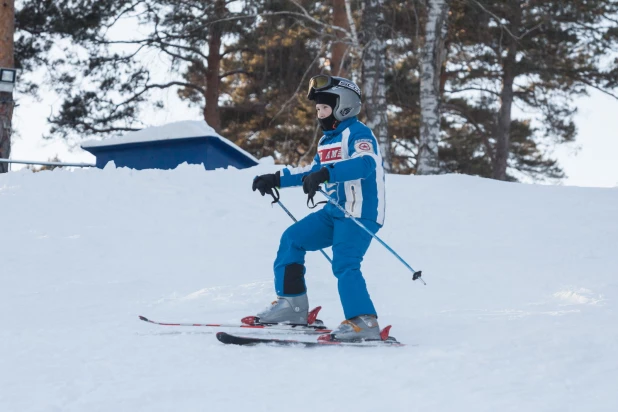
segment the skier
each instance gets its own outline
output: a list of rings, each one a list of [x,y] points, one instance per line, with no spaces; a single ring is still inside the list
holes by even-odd
[[[308,167],[286,168],[273,174],[260,175],[253,180],[252,191],[258,190],[262,196],[273,193],[273,188],[282,188],[302,185],[309,201],[313,202],[313,198],[321,184],[325,183],[325,191],[353,216],[375,233],[383,226],[385,211],[385,177],[382,160],[377,141],[371,130],[357,119],[361,106],[361,90],[355,83],[347,79],[319,74],[310,80],[308,98],[316,103],[317,117],[324,134],[319,143],[316,156]],[[306,271],[304,264],[306,251],[315,251],[331,246],[333,253],[332,270],[338,281],[338,291],[346,319],[331,333],[331,340],[352,341],[362,339],[380,339],[380,331],[377,320],[377,313],[370,297],[360,268],[363,257],[373,238],[335,206],[327,202],[325,207],[290,226],[282,235],[274,266],[276,301],[268,308],[257,315],[258,321],[263,324],[284,323],[296,325],[307,325],[309,306],[304,276]]]

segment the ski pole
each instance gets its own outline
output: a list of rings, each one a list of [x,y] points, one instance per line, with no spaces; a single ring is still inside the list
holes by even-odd
[[[420,279],[423,284],[427,285],[421,277],[422,271],[416,271],[391,248],[383,241],[379,237],[373,233],[368,229],[359,221],[355,218],[346,210],[329,196],[326,192],[319,188],[319,192],[323,194],[331,204],[332,204],[342,211],[346,216],[350,218],[358,225],[362,228],[381,244],[389,251],[410,270],[413,274],[413,280]]]
[[[280,199],[273,194],[274,201],[271,203],[277,203],[287,214],[294,222],[298,222],[297,220],[285,206],[281,203]],[[332,261],[330,257],[322,250],[319,251],[323,254],[322,255],[330,262],[332,266]]]

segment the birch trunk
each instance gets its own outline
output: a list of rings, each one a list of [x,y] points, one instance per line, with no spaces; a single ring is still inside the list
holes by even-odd
[[[421,123],[419,137],[419,150],[417,164],[417,174],[422,175],[436,174],[440,172],[439,164],[438,149],[440,138],[440,91],[441,71],[445,56],[444,45],[446,34],[446,28],[449,5],[449,0],[428,0],[429,11],[425,29],[425,41],[421,58],[420,102],[421,112]]]
[[[0,4],[0,67],[7,68],[14,68],[14,25],[15,5],[14,0],[3,0]],[[11,151],[12,116],[14,107],[13,94],[9,92],[0,92],[0,158],[9,158]],[[0,163],[0,173],[6,173],[9,169],[9,164],[5,163]]]
[[[362,20],[364,31],[364,50],[362,66],[364,104],[367,126],[371,128],[378,141],[386,172],[391,171],[391,156],[390,139],[388,135],[388,125],[385,78],[386,64],[386,33],[384,25],[383,0],[365,0]]]

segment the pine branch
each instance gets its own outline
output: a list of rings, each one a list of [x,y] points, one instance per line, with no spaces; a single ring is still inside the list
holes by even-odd
[[[134,101],[151,89],[165,89],[169,88],[173,86],[181,86],[186,88],[190,88],[198,91],[205,96],[206,92],[204,89],[194,84],[177,81],[173,81],[163,84],[149,84],[144,86],[143,90],[132,96],[132,97],[117,105],[119,107],[125,105]]]
[[[139,0],[118,13],[118,14],[111,22],[107,24],[103,24],[102,27],[104,27],[108,29],[110,29],[126,14],[134,10],[138,5],[142,3],[146,3],[146,1],[144,0]]]
[[[92,125],[92,123],[80,121],[74,123],[76,129],[81,126],[83,131],[88,131],[99,134],[112,133],[110,132],[125,131],[129,132],[132,131],[137,131],[142,130],[138,128],[124,127],[116,127],[98,128]],[[57,124],[58,123],[48,118],[48,121],[53,124]]]
[[[607,95],[612,97],[617,100],[618,100],[618,95],[610,92],[610,91],[604,89],[599,86],[592,83],[582,78],[578,78],[577,81],[581,82],[583,84],[599,91]]]
[[[464,88],[455,90],[444,90],[444,93],[452,93],[450,94],[458,93],[471,90],[485,92],[492,94],[498,97],[500,97],[500,93],[490,90],[478,87],[468,87]]]
[[[302,12],[303,17],[317,25],[330,28],[330,29],[342,32],[348,36],[350,36],[349,32],[343,28],[334,25],[326,24],[310,16],[306,9],[302,6],[295,0],[288,0],[299,8]],[[350,26],[354,35],[352,37],[354,40],[356,38],[354,26]],[[346,4],[347,2],[350,0],[346,0]]]
[[[522,40],[525,37],[542,26],[544,23],[540,23],[528,30],[523,34],[521,36],[517,36],[513,33],[511,31],[506,25],[502,23],[502,19],[482,5],[479,1],[475,0],[471,0],[475,3],[485,12],[494,18],[497,24],[503,29],[514,39],[518,41]]]
[[[244,74],[248,76],[249,77],[253,77],[254,75],[248,71],[244,69],[237,69],[229,71],[228,71],[218,76],[221,79],[237,74]]]
[[[129,44],[138,45],[145,45],[151,47],[155,44],[158,44],[162,46],[172,47],[192,52],[206,59],[209,57],[204,54],[198,49],[192,47],[169,43],[164,42],[162,38],[157,39],[149,38],[144,39],[134,40],[123,40],[113,41],[101,40],[97,41],[98,44],[105,45],[111,45],[120,44],[131,45]],[[193,61],[188,58],[182,58],[184,60]]]
[[[303,7],[304,12],[303,13],[283,11],[279,12],[270,12],[247,15],[239,15],[231,17],[226,17],[211,21],[192,30],[193,31],[207,27],[213,24],[231,21],[256,18],[261,17],[286,16],[299,17],[309,21],[320,27],[326,28],[344,33],[349,37],[350,33],[346,30],[338,26],[324,23],[310,16]]]

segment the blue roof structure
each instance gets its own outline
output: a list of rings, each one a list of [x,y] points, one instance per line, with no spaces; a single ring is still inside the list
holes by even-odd
[[[163,126],[147,128],[139,131],[130,133],[122,137],[84,143],[81,147],[96,156],[96,166],[103,169],[108,162],[113,161],[117,167],[127,167],[139,170],[146,169],[173,169],[185,162],[189,164],[203,164],[206,170],[211,170],[232,166],[239,169],[250,167],[259,164],[258,160],[250,154],[218,134],[204,121],[184,121],[167,124]]]

